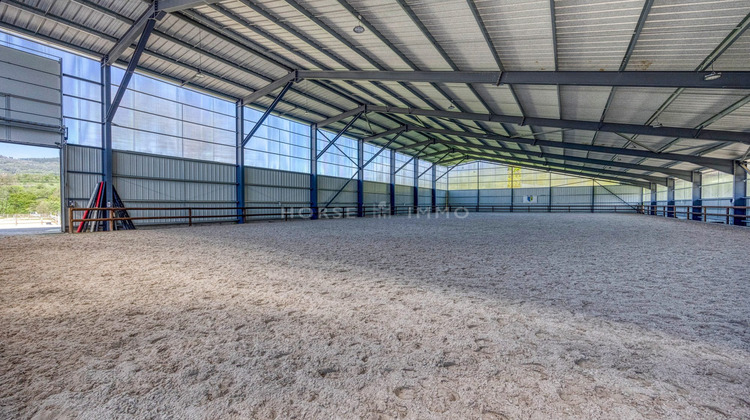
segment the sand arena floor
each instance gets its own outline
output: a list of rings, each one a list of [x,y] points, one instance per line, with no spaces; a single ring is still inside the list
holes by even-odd
[[[0,237],[0,418],[60,419],[65,418],[418,418],[531,419],[542,418],[750,418],[750,230],[632,215],[473,214],[465,219],[363,219],[261,223],[72,235]]]

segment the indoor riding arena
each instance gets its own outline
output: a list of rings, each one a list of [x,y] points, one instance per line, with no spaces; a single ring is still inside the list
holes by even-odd
[[[750,418],[750,185],[750,4],[745,0],[526,0],[63,0],[1,0],[0,5],[0,419],[739,419]]]

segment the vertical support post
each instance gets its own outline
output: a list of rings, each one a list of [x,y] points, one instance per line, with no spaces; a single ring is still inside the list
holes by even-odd
[[[657,213],[656,204],[657,206],[657,184],[655,183],[650,183],[650,191],[651,199],[650,206],[651,204],[650,213],[652,215],[656,215]]]
[[[238,215],[237,223],[241,224],[244,223],[244,216],[245,198],[244,151],[243,141],[244,137],[244,101],[241,99],[236,102],[236,182],[236,195],[237,217]]]
[[[436,169],[437,165],[436,164],[432,166],[432,172],[431,170],[432,175],[431,190],[431,211],[436,213],[437,209],[436,186],[436,176],[437,172]]]
[[[414,212],[417,213],[419,204],[419,161],[416,157],[413,160],[413,172],[414,170],[413,179],[413,202]]]
[[[595,209],[595,196],[596,190],[595,181],[596,180],[592,179],[592,184],[590,208],[590,212],[593,213],[594,213]]]
[[[675,207],[674,207],[676,203],[675,198],[675,178],[667,178],[667,217],[675,218]]]
[[[552,211],[552,176],[550,171],[549,173],[549,185],[548,204],[548,212],[551,213]]]
[[[357,179],[357,217],[363,217],[364,215],[364,148],[364,141],[360,139],[357,142],[358,147],[357,154],[358,178]]]
[[[113,163],[112,140],[112,122],[108,117],[110,113],[111,103],[111,66],[103,64],[101,69],[102,91],[102,164],[103,179],[105,187],[105,201],[109,206],[113,201]],[[106,217],[110,217],[109,211],[106,211]]]
[[[702,219],[701,211],[702,201],[702,173],[698,171],[694,171],[692,174],[692,220],[701,221]]]
[[[734,161],[733,199],[733,206],[747,206],[747,173],[743,167],[741,166],[739,161]],[[733,217],[733,225],[743,226],[747,225],[745,217]],[[736,216],[745,216],[747,212],[745,209],[736,209],[735,207],[733,214]]]
[[[479,212],[479,208],[481,201],[480,179],[479,175],[481,163],[477,161],[476,166],[477,164],[476,179],[476,211]]]
[[[511,184],[510,182],[511,187],[510,212],[514,212],[514,195],[515,197],[514,189],[515,191],[514,168],[511,166],[509,167],[510,171],[510,176]]]
[[[396,154],[395,150],[391,149],[390,152],[390,173],[389,184],[390,206],[390,214],[395,215],[396,211],[395,182],[396,160]]]
[[[310,196],[311,218],[313,220],[317,220],[319,216],[318,209],[318,188],[317,171],[318,167],[317,148],[317,124],[311,124],[310,127],[310,154],[311,152],[310,161]]]

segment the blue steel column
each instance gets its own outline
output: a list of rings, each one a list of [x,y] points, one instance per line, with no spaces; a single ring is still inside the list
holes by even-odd
[[[733,206],[747,206],[747,173],[743,167],[741,166],[739,160],[734,163],[733,201]],[[736,225],[743,226],[747,225],[745,218],[734,217],[732,222]],[[734,209],[734,216],[743,216],[747,213],[745,209]]]
[[[436,192],[436,176],[437,172],[436,169],[437,165],[436,164],[432,166],[432,167],[431,200],[431,212],[435,212],[437,207]]]
[[[113,203],[113,163],[112,140],[112,122],[108,117],[110,113],[111,103],[111,66],[103,64],[101,69],[102,89],[102,120],[103,124],[102,131],[102,171],[106,189],[106,196],[105,201],[109,204]],[[109,230],[109,224],[105,224],[105,229]]]
[[[364,170],[363,166],[364,162],[364,143],[361,139],[356,143],[358,144],[357,165],[359,169],[358,173],[357,186],[357,213],[358,217],[364,217]]]
[[[395,150],[391,149],[390,152],[390,175],[389,184],[390,206],[390,214],[395,216],[396,210],[395,184],[396,158],[396,154]]]
[[[318,208],[318,190],[317,171],[318,167],[317,152],[317,124],[310,124],[311,134],[311,140],[310,177],[310,196],[311,218],[313,221],[319,218]]]
[[[241,224],[244,223],[243,210],[239,209],[241,207],[245,207],[245,190],[244,167],[244,148],[243,144],[244,134],[244,103],[241,99],[236,102],[236,187],[236,200],[238,209],[237,212],[238,217],[237,222]]]
[[[692,174],[692,220],[701,221],[702,219],[702,173],[698,171],[694,171]]]
[[[413,161],[413,168],[414,172],[413,179],[414,186],[413,187],[413,201],[414,213],[418,212],[419,200],[419,161],[416,157]]]
[[[675,218],[675,211],[674,207],[669,207],[675,205],[675,178],[667,178],[667,217]]]
[[[658,214],[657,213],[656,207],[657,203],[657,184],[653,183],[650,183],[650,187],[651,203],[650,201],[651,208],[649,214],[654,215]]]

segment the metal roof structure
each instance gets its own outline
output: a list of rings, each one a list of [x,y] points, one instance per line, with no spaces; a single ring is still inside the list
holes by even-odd
[[[601,0],[594,2],[578,0],[205,0],[122,1],[118,0],[0,0],[0,24],[2,28],[123,65],[135,58],[139,70],[264,109],[279,99],[274,112],[336,131],[346,127],[348,135],[383,145],[394,139],[391,148],[442,164],[479,159],[590,176],[600,174],[626,181],[666,183],[666,177],[689,179],[692,171],[709,168],[731,173],[734,161],[747,159],[750,147],[750,4],[747,0]],[[152,25],[139,58],[137,48],[140,36]],[[286,94],[277,99],[278,91],[286,87]],[[707,77],[712,72],[722,73],[719,78]]]

